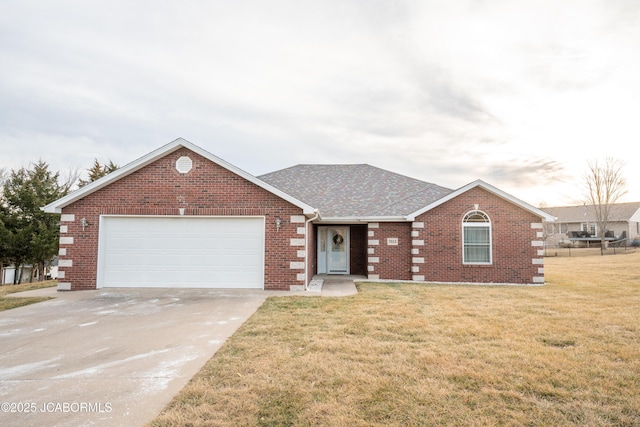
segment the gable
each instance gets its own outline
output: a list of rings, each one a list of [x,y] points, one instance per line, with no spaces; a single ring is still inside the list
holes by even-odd
[[[292,206],[289,202],[194,152],[183,147],[89,194],[65,207],[65,213],[84,207],[96,207],[104,214],[163,215],[177,215],[181,209],[186,209],[187,215],[256,215]],[[181,161],[192,163],[188,173],[181,173],[177,167]]]
[[[458,231],[465,215],[472,211],[479,211],[487,215],[493,225],[502,222],[509,222],[514,221],[517,223],[524,219],[527,219],[523,222],[528,229],[531,222],[540,222],[538,216],[531,212],[479,186],[472,188],[417,216],[415,220],[419,222],[424,221],[432,222],[434,226],[439,223],[451,223],[455,225],[456,231]]]
[[[444,197],[418,210],[407,216],[407,220],[412,221],[417,217],[435,208],[476,188],[480,188],[506,201],[519,208],[529,212],[546,221],[554,221],[555,217],[516,198],[495,187],[480,180],[477,180],[452,192]]]
[[[181,150],[187,150],[202,159],[212,163],[221,171],[225,171],[229,180],[227,184],[231,186],[236,185],[240,181],[248,182],[302,209],[304,214],[311,215],[315,212],[314,208],[277,189],[240,169],[183,139],[180,138],[142,157],[72,193],[42,208],[45,212],[56,213],[61,213],[62,209],[100,190],[108,187],[127,177],[144,174],[147,167],[153,168],[154,163]],[[182,175],[176,167],[185,167],[185,165],[179,165],[175,163],[180,156],[173,160],[173,164],[164,163],[162,167],[168,175],[164,184],[168,189],[172,184],[172,177],[178,177]],[[236,188],[235,196],[241,197]],[[194,176],[198,175],[195,168]],[[131,191],[134,189],[128,189],[124,191]]]

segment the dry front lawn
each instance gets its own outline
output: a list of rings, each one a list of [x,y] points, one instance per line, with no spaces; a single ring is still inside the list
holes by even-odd
[[[546,259],[547,285],[542,287],[440,286],[362,283],[357,296],[341,298],[297,297],[270,298],[228,341],[151,425],[290,426],[337,426],[510,425],[544,426],[555,425],[625,426],[640,425],[640,252],[626,255]]]
[[[46,281],[42,282],[26,283],[17,285],[7,284],[0,285],[0,311],[7,310],[51,299],[47,297],[7,297],[8,294],[37,289],[55,286],[57,285],[57,281]]]

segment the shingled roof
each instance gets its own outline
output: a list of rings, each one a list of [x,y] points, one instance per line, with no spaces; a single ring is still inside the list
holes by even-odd
[[[576,222],[596,221],[595,211],[593,205],[581,205],[579,206],[571,206],[549,207],[543,208],[542,210],[556,217],[558,222],[562,222],[571,223]],[[609,221],[629,221],[632,217],[640,215],[640,202],[634,202],[632,203],[620,203],[612,205],[610,210]]]
[[[326,218],[383,217],[398,217],[408,215],[446,196],[454,191],[450,189],[395,173],[366,164],[345,164],[321,165],[301,164],[260,176],[259,179],[307,204],[319,209],[322,216]]]

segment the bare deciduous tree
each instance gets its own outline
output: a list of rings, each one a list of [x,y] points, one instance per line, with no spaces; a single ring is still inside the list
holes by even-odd
[[[586,177],[586,198],[588,203],[594,207],[597,224],[601,240],[601,254],[603,254],[606,247],[606,233],[610,217],[610,212],[612,205],[618,202],[626,193],[626,179],[622,176],[623,163],[620,159],[616,159],[608,156],[602,165],[596,160],[588,163],[588,171]]]
[[[67,194],[72,191],[73,188],[80,179],[81,172],[79,167],[69,167],[67,172],[61,177],[61,185],[64,193]]]

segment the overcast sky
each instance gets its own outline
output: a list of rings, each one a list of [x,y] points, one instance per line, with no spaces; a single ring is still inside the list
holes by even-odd
[[[281,0],[243,1],[56,1],[3,0],[0,4],[0,169],[16,169],[40,158],[50,163],[52,170],[87,169],[96,157],[102,163],[111,160],[122,166],[181,136],[256,176],[299,163],[367,163],[453,189],[480,178],[535,206],[582,203],[587,161],[610,156],[624,160],[629,193],[625,201],[640,201],[640,4],[636,0],[466,1]]]

